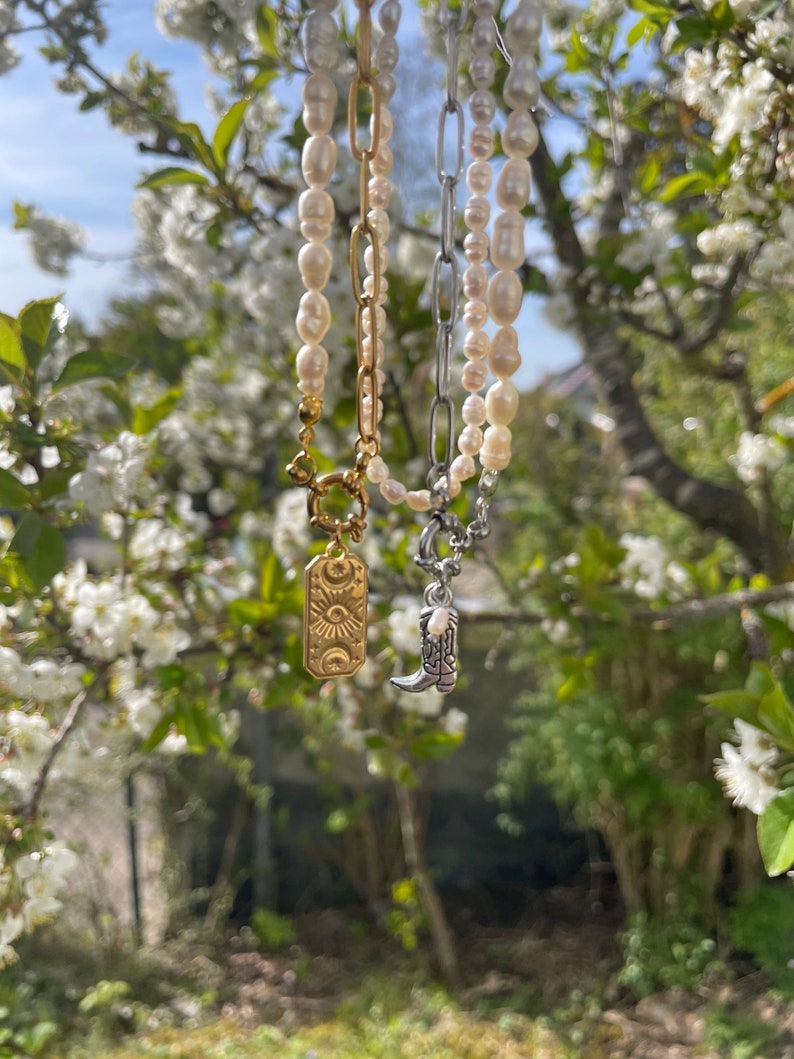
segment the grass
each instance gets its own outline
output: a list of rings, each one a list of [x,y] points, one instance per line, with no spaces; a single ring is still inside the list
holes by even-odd
[[[288,1035],[275,1027],[261,1026],[247,1032],[231,1019],[217,1019],[197,1029],[171,1028],[139,1035],[122,1047],[97,1051],[74,1050],[64,1054],[64,1059],[137,1059],[262,1059],[395,1059],[566,1059],[576,1056],[549,1030],[524,1020],[506,1019],[504,1023],[477,1020],[467,1013],[451,1006],[440,1011],[430,1026],[416,1021],[411,1010],[389,1016],[376,1012],[367,1017],[351,1019],[341,1015]]]

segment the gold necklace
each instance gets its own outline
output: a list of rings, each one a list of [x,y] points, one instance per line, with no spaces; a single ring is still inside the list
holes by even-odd
[[[310,524],[331,537],[324,554],[314,558],[305,568],[304,666],[317,679],[354,675],[366,660],[368,574],[365,562],[349,550],[344,540],[362,541],[370,499],[365,486],[367,466],[380,453],[378,363],[378,350],[385,323],[382,297],[381,238],[377,229],[388,223],[382,210],[373,206],[369,195],[374,161],[380,153],[382,120],[381,87],[371,70],[371,7],[375,0],[357,0],[359,19],[356,74],[351,83],[348,100],[348,130],[351,152],[360,165],[359,222],[352,227],[350,239],[350,274],[356,306],[355,315],[357,435],[353,467],[320,475],[311,448],[322,412],[322,384],[328,356],[319,344],[330,322],[330,311],[320,289],[306,289],[298,316],[298,330],[306,344],[298,355],[299,385],[303,395],[298,408],[300,450],[286,470],[294,483],[308,489],[307,504]],[[328,72],[336,66],[336,50],[328,47],[330,14],[316,9],[317,25],[307,32],[306,58],[311,74],[304,86],[304,120],[309,132],[325,137],[332,124],[336,93]],[[312,247],[329,237],[334,205],[326,191],[309,186],[298,205],[302,231]],[[323,509],[330,490],[338,489],[359,508],[341,518]],[[368,146],[359,141],[359,97],[364,92],[370,97],[370,134]],[[362,280],[362,238],[368,243],[369,274]],[[326,258],[324,252],[302,248],[306,257]],[[313,143],[309,151],[327,158],[330,153]],[[327,185],[333,168],[326,165],[320,175]],[[311,282],[318,282],[331,271],[322,267],[320,279],[312,280],[312,269],[306,269]],[[301,364],[308,366],[301,376]]]

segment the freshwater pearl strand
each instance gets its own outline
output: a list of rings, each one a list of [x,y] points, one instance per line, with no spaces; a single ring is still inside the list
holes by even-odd
[[[504,99],[511,112],[501,139],[507,159],[497,179],[496,200],[502,212],[495,218],[491,241],[483,230],[489,219],[482,200],[492,184],[492,95],[488,90],[494,78],[493,50],[497,39],[493,19],[497,0],[475,0],[476,21],[473,33],[473,56],[470,69],[475,89],[469,104],[475,124],[469,143],[474,160],[467,171],[467,184],[472,194],[465,215],[470,231],[464,247],[469,265],[464,274],[464,290],[468,298],[468,333],[463,347],[469,361],[463,371],[462,384],[470,392],[462,410],[466,425],[457,442],[461,454],[453,464],[453,474],[462,478],[474,474],[474,458],[477,454],[484,469],[499,473],[508,466],[511,455],[510,424],[518,411],[518,392],[510,379],[522,363],[514,324],[523,302],[523,288],[517,272],[525,260],[523,209],[529,200],[530,168],[527,159],[537,146],[538,134],[530,111],[539,101],[540,86],[533,52],[537,50],[541,26],[541,13],[536,0],[522,0],[507,21],[505,36],[513,59],[505,84]],[[490,342],[483,332],[482,303],[487,285],[487,314],[499,328]],[[479,392],[486,382],[486,364],[496,379],[483,397]],[[490,250],[490,262],[497,271],[488,282],[485,265]]]
[[[303,123],[309,135],[302,150],[301,169],[307,188],[299,197],[298,212],[301,233],[306,240],[298,255],[298,265],[305,291],[301,298],[296,319],[296,330],[303,343],[296,357],[298,387],[303,396],[320,400],[324,391],[328,364],[328,353],[321,343],[331,323],[331,310],[323,291],[329,280],[333,262],[331,251],[326,243],[331,234],[335,211],[333,200],[326,189],[336,169],[337,145],[330,133],[335,117],[337,92],[330,74],[339,64],[338,26],[331,12],[337,7],[337,0],[308,0],[312,9],[303,26],[304,57],[310,73],[302,87]]]

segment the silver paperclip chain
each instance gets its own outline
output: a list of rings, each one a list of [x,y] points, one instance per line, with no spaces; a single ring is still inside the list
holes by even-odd
[[[435,391],[430,411],[428,431],[428,486],[437,504],[443,509],[449,501],[448,485],[454,435],[454,411],[450,396],[450,371],[452,340],[459,313],[459,267],[455,248],[456,206],[457,188],[464,171],[464,114],[458,95],[458,65],[459,37],[468,20],[469,0],[462,0],[458,13],[451,12],[448,0],[441,1],[440,21],[447,34],[446,98],[439,112],[435,155],[437,176],[441,189],[440,214],[440,241],[433,267],[431,282],[431,313],[436,332]]]

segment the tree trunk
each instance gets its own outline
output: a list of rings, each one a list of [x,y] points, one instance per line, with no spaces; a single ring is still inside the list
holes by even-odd
[[[424,855],[424,850],[420,835],[420,827],[414,792],[398,782],[395,786],[406,867],[417,889],[422,906],[427,918],[435,955],[443,978],[451,986],[458,986],[461,979],[459,959],[454,937],[448,923],[441,899],[428,871]]]

